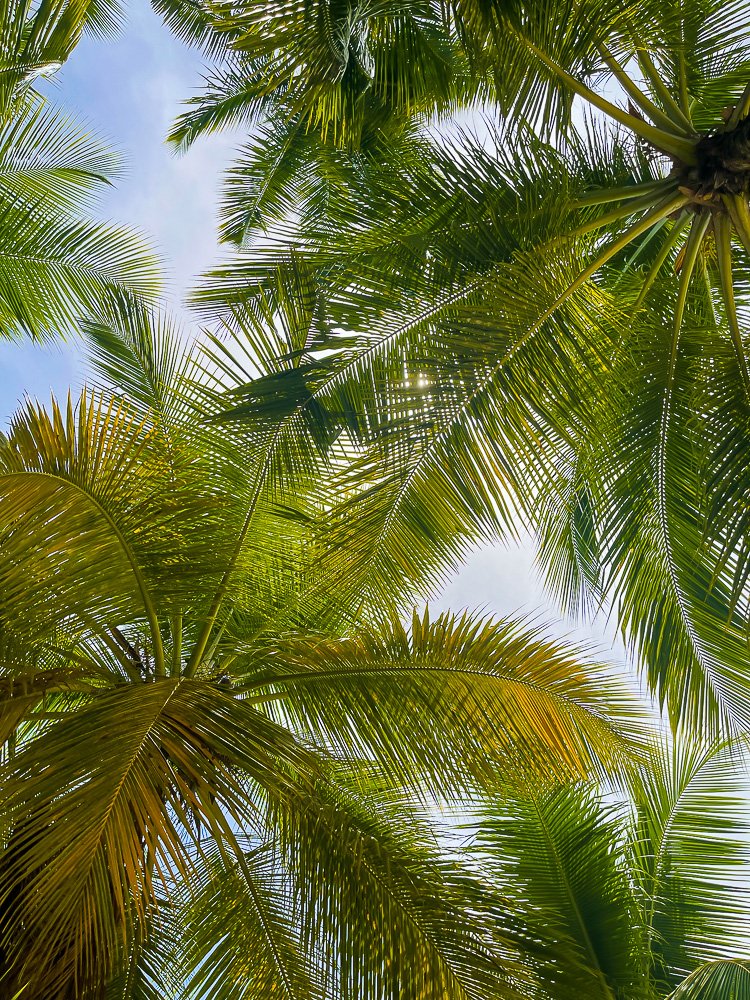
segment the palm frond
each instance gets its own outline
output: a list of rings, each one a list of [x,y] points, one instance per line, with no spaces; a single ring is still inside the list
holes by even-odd
[[[746,1000],[750,995],[750,965],[741,961],[716,961],[708,963],[696,970],[669,996],[669,1000],[723,1000],[730,997],[734,1000]]]
[[[113,32],[121,22],[123,10],[118,0],[51,0],[47,3],[33,4],[26,0],[8,0],[0,13],[0,111],[7,112],[19,89],[30,83],[38,76],[55,72],[66,59],[85,30],[105,35]]]
[[[317,956],[302,949],[293,889],[284,875],[274,844],[246,845],[241,841],[239,851],[232,855],[213,846],[203,849],[192,880],[198,887],[187,894],[179,918],[182,929],[170,960],[184,986],[184,996],[209,998],[219,982],[227,1000],[252,1000],[275,995],[288,1000],[322,1000],[322,979]]]
[[[226,837],[226,821],[220,821],[217,803],[238,821],[248,799],[244,783],[248,779],[278,793],[290,784],[284,769],[307,767],[307,757],[281,729],[218,689],[203,684],[167,680],[149,685],[132,685],[100,694],[90,706],[24,744],[6,765],[4,778],[10,826],[2,861],[4,874],[0,926],[5,962],[19,981],[51,996],[73,981],[93,988],[124,962],[134,928],[143,926],[153,906],[152,879],[190,878],[189,841],[198,839],[201,824]]]
[[[119,175],[119,158],[84,126],[54,108],[34,95],[29,95],[14,108],[14,114],[3,122],[0,132],[0,199],[19,199],[32,208],[44,204],[78,213],[92,198],[97,189],[113,182]]]
[[[516,965],[514,930],[497,923],[490,934],[481,886],[459,866],[436,855],[432,839],[424,840],[417,817],[384,806],[383,799],[368,794],[356,780],[332,776],[273,814],[279,842],[294,889],[295,904],[306,952],[334,960],[329,990],[336,995],[394,999],[405,995],[420,1000],[450,997],[459,1000],[490,995],[515,1000],[519,994],[512,980]]]
[[[424,784],[447,800],[470,792],[472,780],[486,787],[518,768],[544,776],[587,774],[593,769],[609,773],[638,756],[638,734],[640,709],[607,669],[577,661],[578,651],[558,648],[539,627],[513,621],[499,622],[473,617],[443,615],[433,621],[415,612],[408,632],[396,617],[340,640],[312,634],[260,649],[261,662],[271,663],[255,676],[238,660],[232,668],[241,689],[262,705],[266,697],[273,716],[344,758],[374,758],[399,785]]]
[[[565,1000],[583,996],[608,1000],[615,996],[649,997],[646,968],[647,952],[636,901],[623,859],[627,833],[627,811],[623,804],[607,804],[598,790],[583,786],[569,786],[545,791],[532,791],[519,799],[499,800],[481,821],[472,849],[487,857],[486,873],[498,890],[515,897],[525,923],[529,976],[539,979],[540,996]]]
[[[136,233],[110,225],[78,220],[45,207],[39,202],[33,206],[6,201],[0,205],[0,333],[6,337],[25,335],[40,339],[69,334],[83,313],[96,313],[101,300],[120,290],[129,290],[152,297],[160,286],[158,262],[142,238]]]
[[[702,745],[681,736],[672,749],[655,756],[634,793],[638,818],[638,834],[634,846],[635,871],[652,935],[652,949],[656,979],[674,988],[683,976],[702,962],[737,958],[736,942],[747,925],[748,914],[740,902],[748,853],[747,842],[746,794],[740,746]]]

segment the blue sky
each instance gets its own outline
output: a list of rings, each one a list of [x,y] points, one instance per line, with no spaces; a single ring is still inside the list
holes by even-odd
[[[103,197],[100,210],[102,217],[129,224],[145,232],[166,258],[169,274],[168,297],[178,306],[192,276],[204,269],[216,255],[213,219],[220,172],[231,151],[231,136],[205,142],[185,156],[176,157],[162,141],[183,99],[199,86],[201,56],[183,46],[164,28],[145,0],[128,0],[128,23],[119,38],[106,40],[84,39],[48,86],[50,97],[76,114],[123,153],[127,173],[123,180]],[[24,393],[44,399],[51,389],[60,394],[82,382],[83,366],[76,345],[30,346],[0,342],[0,415],[4,423]]]
[[[183,156],[176,156],[162,141],[183,100],[200,87],[201,55],[184,47],[164,28],[145,0],[128,0],[129,19],[119,38],[104,41],[84,39],[50,84],[50,96],[83,119],[124,153],[127,170],[125,178],[106,194],[101,207],[101,216],[134,226],[146,233],[166,257],[169,274],[167,297],[178,310],[193,279],[220,255],[214,237],[216,204],[222,168],[230,161],[235,138],[228,135],[205,139]],[[551,619],[557,617],[534,571],[532,545],[524,544],[481,549],[468,559],[466,568],[445,587],[439,606],[482,608],[501,614],[541,609]],[[85,376],[81,352],[72,344],[44,347],[0,342],[0,416],[3,424],[25,393],[44,400],[52,390],[59,395],[80,387]],[[599,627],[577,631],[577,636],[601,643],[606,633]]]

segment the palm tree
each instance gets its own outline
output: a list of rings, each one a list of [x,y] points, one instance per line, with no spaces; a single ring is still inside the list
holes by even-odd
[[[177,29],[222,58],[205,92],[177,124],[173,137],[184,144],[209,129],[247,121],[256,129],[227,178],[223,234],[240,249],[194,293],[198,308],[231,326],[235,340],[284,309],[308,323],[295,372],[273,383],[278,417],[316,424],[316,435],[356,442],[358,460],[343,476],[348,499],[331,520],[352,553],[343,582],[373,601],[388,587],[395,567],[419,589],[462,556],[470,542],[511,530],[520,513],[536,530],[548,579],[566,606],[615,607],[621,628],[672,715],[702,725],[748,724],[747,432],[750,383],[743,315],[747,302],[750,229],[748,4],[703,0],[626,4],[562,0],[393,4],[245,4],[226,9],[161,0],[157,6]],[[463,109],[463,122],[435,135],[435,119],[447,109]],[[269,387],[247,384],[248,401]],[[241,417],[241,393],[231,407]]]
[[[325,456],[271,421],[249,430],[221,419],[227,375],[242,359],[194,351],[167,317],[154,315],[134,297],[122,296],[89,326],[93,385],[66,405],[26,403],[0,443],[0,737],[3,743],[0,875],[0,997],[33,997],[214,996],[218,981],[227,997],[488,998],[514,998],[518,940],[512,921],[490,925],[474,881],[437,853],[428,822],[431,803],[465,801],[486,788],[620,769],[639,745],[624,732],[641,711],[610,672],[555,644],[532,625],[421,613],[405,628],[392,601],[352,614],[327,586]],[[280,332],[268,342],[266,379],[285,369]]]
[[[84,125],[55,108],[35,88],[35,84],[61,67],[84,31],[108,32],[117,25],[117,5],[96,0],[56,0],[39,4],[26,0],[12,0],[3,4],[0,13],[0,336],[29,336],[37,340],[69,333],[83,313],[95,312],[101,299],[124,287],[151,296],[158,288],[158,263],[139,234],[88,218],[94,194],[120,174],[116,155]]]
[[[529,1000],[711,1000],[747,997],[750,990],[750,965],[746,958],[750,918],[745,889],[748,858],[747,775],[738,765],[737,747],[701,745],[678,740],[675,746],[661,748],[626,798],[605,794],[590,785],[568,785],[501,799],[480,819],[471,850],[489,883],[522,913],[530,944],[526,956]]]

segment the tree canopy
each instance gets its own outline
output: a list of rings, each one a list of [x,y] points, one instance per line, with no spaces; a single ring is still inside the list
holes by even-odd
[[[172,139],[182,146],[214,128],[248,124],[250,135],[225,180],[223,235],[239,249],[193,293],[197,309],[245,337],[248,323],[275,324],[281,314],[298,316],[301,355],[293,373],[273,383],[276,410],[303,408],[322,433],[356,438],[358,458],[343,477],[350,493],[332,521],[359,525],[356,555],[363,586],[382,592],[395,568],[419,590],[458,561],[470,542],[511,531],[520,516],[535,528],[548,581],[568,608],[612,606],[655,691],[675,719],[745,728],[747,721],[747,554],[744,514],[748,389],[745,321],[748,229],[747,4],[551,2],[503,3],[237,5],[230,9],[162,4],[167,21],[218,59],[218,69],[175,125]],[[251,411],[263,386],[251,384],[245,394]]]
[[[40,81],[60,68],[84,33],[111,34],[124,12],[108,0],[13,0],[0,14],[0,326],[5,336],[80,336],[88,351],[85,389],[62,400],[24,402],[0,440],[0,999],[241,1000],[706,1000],[750,997],[746,744],[750,703],[746,449],[750,396],[746,330],[750,242],[750,5],[742,1],[422,0],[415,2],[153,0],[169,28],[204,52],[210,70],[170,133],[178,152],[215,129],[246,127],[248,135],[225,179],[220,230],[229,254],[191,293],[203,329],[186,334],[158,300],[159,263],[138,234],[92,220],[92,195],[118,176],[115,154],[43,96]],[[534,530],[550,588],[571,612],[611,608],[663,717],[593,652],[555,639],[536,621],[430,611],[425,602],[474,542],[511,535],[521,524]]]
[[[364,608],[354,620],[345,602],[335,604],[319,568],[326,509],[276,473],[277,452],[289,445],[274,427],[250,436],[215,419],[223,399],[199,353],[184,345],[170,320],[127,297],[88,328],[95,384],[63,406],[28,403],[14,418],[0,449],[0,630],[4,660],[0,720],[4,742],[0,923],[6,996],[23,987],[39,997],[98,996],[113,974],[157,959],[138,949],[170,915],[174,895],[190,894],[190,907],[210,907],[196,928],[185,918],[190,949],[170,956],[186,981],[230,977],[226,996],[262,997],[272,988],[285,997],[401,995],[402,988],[420,997],[513,995],[503,957],[513,938],[498,927],[500,951],[473,920],[471,880],[443,864],[411,813],[437,801],[458,803],[523,772],[547,781],[621,771],[646,750],[636,732],[643,710],[615,676],[520,623],[416,613],[408,629],[390,605]],[[228,899],[209,919],[214,892]],[[302,484],[314,472],[300,464]]]

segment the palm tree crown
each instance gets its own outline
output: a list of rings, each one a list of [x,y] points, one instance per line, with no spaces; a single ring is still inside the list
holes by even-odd
[[[358,458],[342,475],[345,504],[331,519],[352,554],[346,580],[376,596],[397,567],[418,588],[458,560],[469,542],[511,529],[520,512],[537,533],[548,578],[566,605],[615,606],[622,629],[672,716],[705,725],[747,725],[748,552],[745,513],[749,379],[744,324],[750,227],[748,155],[748,4],[697,0],[676,4],[610,4],[595,0],[395,5],[239,4],[230,11],[166,1],[158,5],[173,26],[223,59],[211,83],[175,127],[174,139],[187,143],[204,131],[247,120],[255,130],[227,178],[223,232],[239,251],[194,293],[197,307],[231,327],[237,340],[283,313],[305,326],[294,371],[273,383],[277,415],[301,414],[317,435],[354,441]],[[464,122],[435,135],[435,118],[458,109]],[[256,400],[265,386],[248,383],[245,398]],[[239,389],[231,410],[242,417]]]
[[[362,610],[356,623],[322,578],[325,504],[310,487],[313,459],[299,445],[297,482],[288,481],[291,443],[272,425],[249,435],[215,419],[224,404],[214,365],[183,345],[171,322],[125,296],[89,328],[98,388],[49,411],[31,402],[15,416],[0,449],[0,636],[2,640],[0,735],[4,743],[0,920],[4,996],[97,997],[110,990],[152,989],[171,974],[175,996],[211,995],[210,982],[226,983],[226,997],[418,997],[512,997],[513,929],[490,926],[470,877],[437,857],[419,814],[433,800],[454,801],[524,772],[545,780],[620,767],[637,747],[622,728],[641,711],[612,676],[553,645],[532,627],[464,618],[416,616],[407,630],[391,604]]]

